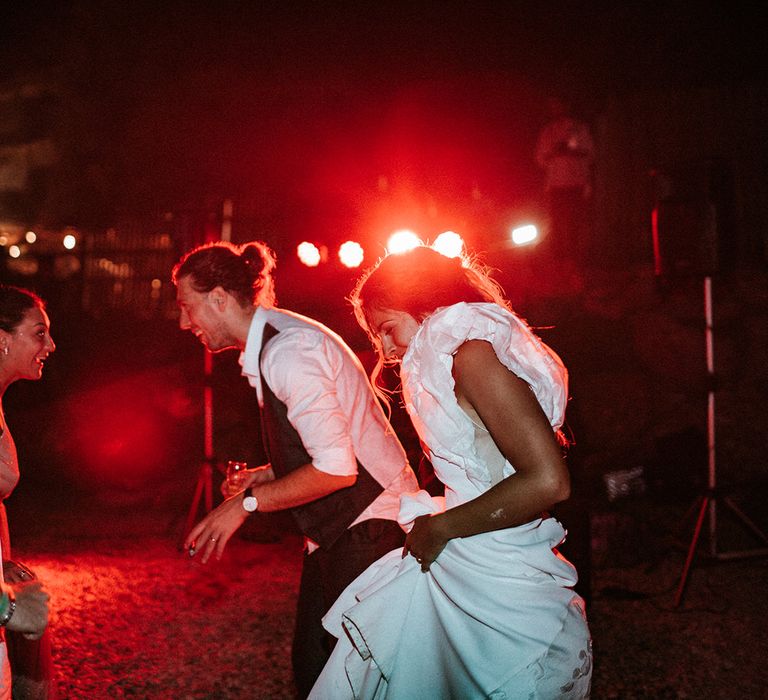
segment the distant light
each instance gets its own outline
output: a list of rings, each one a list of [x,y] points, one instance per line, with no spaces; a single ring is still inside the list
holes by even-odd
[[[68,234],[64,236],[63,245],[66,249],[70,250],[74,249],[77,243],[76,237],[72,234]]]
[[[297,248],[297,254],[301,262],[308,267],[314,267],[318,266],[321,260],[321,253],[317,246],[309,242],[306,241],[299,244]]]
[[[533,242],[538,239],[538,230],[536,226],[532,224],[522,226],[512,229],[511,236],[512,242],[516,245],[522,246]]]
[[[416,234],[410,230],[405,229],[394,232],[389,238],[386,247],[388,253],[402,253],[419,246],[423,243]]]
[[[160,289],[162,285],[162,281],[158,278],[154,278],[151,282],[151,285],[152,289]]]
[[[32,244],[33,243],[37,240],[37,236],[35,232],[33,231],[27,231],[25,235],[25,239],[28,243]]]
[[[7,235],[3,234],[0,234],[0,246],[4,246],[7,245],[9,239],[8,239]]]
[[[342,264],[349,268],[359,267],[362,263],[364,258],[364,252],[362,247],[359,243],[352,241],[347,241],[340,246],[338,255]]]
[[[11,258],[19,258],[21,254],[21,250],[19,246],[15,245],[11,245],[8,250],[8,253]]]
[[[438,236],[431,247],[445,256],[450,258],[459,257],[464,247],[464,241],[460,235],[452,231],[445,231]]]

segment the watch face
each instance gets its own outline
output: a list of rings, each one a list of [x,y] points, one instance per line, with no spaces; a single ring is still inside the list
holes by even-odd
[[[249,512],[253,512],[257,510],[258,506],[258,500],[254,496],[250,495],[251,496],[246,496],[243,500],[243,508]]]

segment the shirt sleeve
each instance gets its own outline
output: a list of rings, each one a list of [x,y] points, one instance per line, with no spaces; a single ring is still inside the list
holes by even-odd
[[[262,356],[261,370],[266,381],[277,398],[287,406],[287,419],[298,433],[314,467],[329,474],[341,476],[357,475],[357,464],[353,448],[348,415],[341,408],[337,391],[337,377],[343,357],[333,342],[321,332],[295,328],[282,330],[265,348]]]

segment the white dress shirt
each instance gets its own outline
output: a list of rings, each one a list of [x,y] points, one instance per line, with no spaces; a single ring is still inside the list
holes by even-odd
[[[297,431],[315,469],[334,475],[348,476],[357,474],[357,459],[384,490],[355,520],[352,525],[371,518],[397,520],[401,494],[419,490],[418,483],[404,451],[374,394],[360,361],[338,335],[318,322],[289,311],[259,306],[254,314],[244,350],[240,357],[242,373],[256,390],[260,406],[263,406],[261,374],[276,397],[287,406],[287,418]],[[268,323],[280,332],[267,342],[261,354],[264,326]]]

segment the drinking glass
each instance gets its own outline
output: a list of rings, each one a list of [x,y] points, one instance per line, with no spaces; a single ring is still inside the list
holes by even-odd
[[[241,461],[229,460],[227,463],[226,477],[230,488],[236,490],[242,488],[245,476],[244,472],[247,468],[247,462]]]

